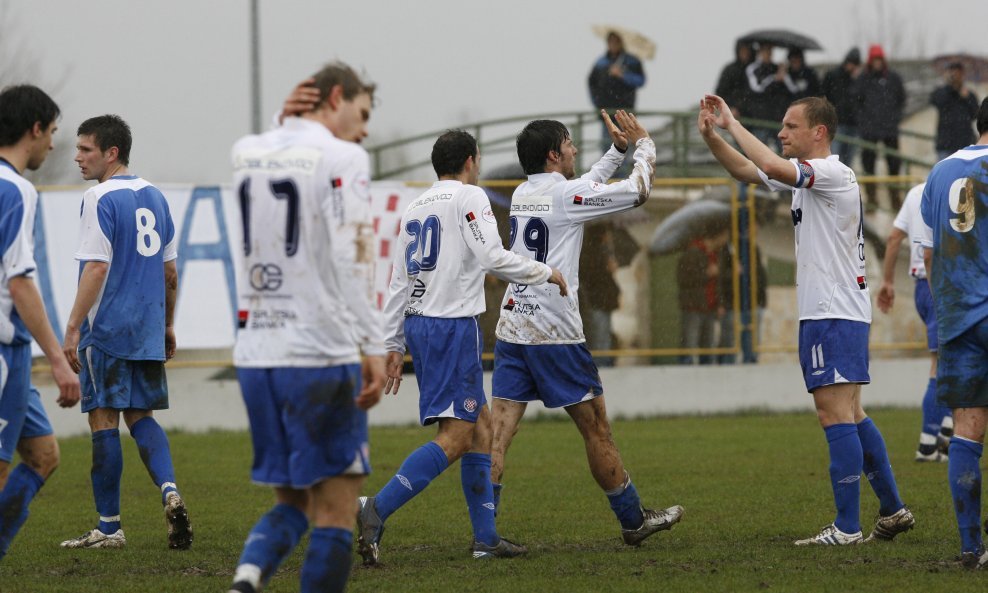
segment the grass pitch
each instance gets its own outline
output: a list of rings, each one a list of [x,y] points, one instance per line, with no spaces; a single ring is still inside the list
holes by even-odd
[[[917,517],[917,527],[893,542],[834,549],[795,548],[791,541],[814,534],[834,518],[825,440],[813,414],[697,417],[615,421],[614,436],[646,506],[685,505],[685,519],[671,531],[657,534],[635,550],[620,543],[618,527],[605,498],[588,473],[580,436],[568,419],[526,421],[509,452],[498,532],[530,546],[527,558],[479,563],[469,556],[470,528],[456,466],[442,475],[426,491],[389,519],[382,543],[382,567],[362,568],[356,555],[349,591],[372,593],[502,591],[512,592],[845,591],[964,591],[983,588],[983,575],[964,571],[953,561],[960,547],[947,485],[945,464],[918,464],[912,461],[920,422],[919,410],[879,410],[872,414],[886,438],[902,496]],[[129,544],[122,550],[61,550],[57,543],[91,529],[96,519],[89,482],[90,444],[88,437],[62,440],[63,464],[33,503],[31,516],[0,568],[0,592],[226,592],[246,533],[272,502],[269,490],[248,483],[251,448],[247,433],[177,434],[170,435],[179,485],[188,504],[196,533],[192,551],[168,551],[160,502],[130,439],[124,438],[125,471],[122,492],[122,517]],[[364,491],[373,493],[389,479],[408,452],[430,438],[433,430],[412,427],[371,430],[374,471]],[[266,590],[273,593],[297,591],[301,548],[287,560]],[[877,512],[877,500],[862,480],[862,524],[867,533]]]

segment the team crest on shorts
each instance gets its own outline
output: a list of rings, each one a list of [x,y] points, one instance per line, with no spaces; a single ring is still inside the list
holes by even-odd
[[[477,403],[476,399],[472,398],[465,399],[463,404],[464,408],[467,412],[472,413],[477,409]]]

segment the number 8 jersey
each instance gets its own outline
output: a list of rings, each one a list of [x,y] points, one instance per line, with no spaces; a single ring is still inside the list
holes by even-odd
[[[655,145],[650,138],[639,139],[634,156],[636,166],[628,179],[611,184],[605,183],[624,160],[624,155],[612,147],[587,173],[578,179],[568,180],[559,172],[533,174],[513,193],[510,211],[510,250],[545,263],[561,271],[568,284],[568,296],[561,297],[557,289],[548,285],[536,286],[515,283],[509,285],[503,300],[496,332],[498,339],[515,344],[565,344],[585,342],[578,302],[580,252],[583,245],[583,225],[592,219],[640,206],[650,195],[655,156]]]
[[[80,351],[92,345],[117,358],[132,360],[165,360],[165,299],[164,262],[177,259],[176,235],[167,201],[159,190],[144,179],[129,175],[113,177],[85,191],[81,212],[80,244],[74,259],[80,261],[80,275],[87,260],[110,263],[102,291],[81,327]]]

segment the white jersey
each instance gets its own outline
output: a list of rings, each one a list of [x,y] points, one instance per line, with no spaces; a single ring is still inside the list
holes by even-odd
[[[481,188],[454,180],[440,180],[409,205],[400,223],[389,294],[385,307],[387,351],[405,352],[403,318],[412,315],[439,318],[464,318],[479,315],[486,310],[483,284],[485,271],[506,281],[530,284],[544,284],[552,274],[550,266],[504,250],[488,197]]]
[[[38,195],[33,185],[19,174],[5,159],[0,159],[0,221],[0,343],[21,345],[30,343],[31,336],[15,308],[9,288],[10,279],[20,276],[32,277],[37,266],[33,256],[35,216],[38,204]]]
[[[628,179],[612,184],[605,183],[624,160],[624,155],[612,147],[584,176],[570,181],[558,172],[534,174],[513,193],[510,211],[510,250],[560,270],[568,283],[568,296],[561,298],[557,289],[546,286],[529,286],[522,283],[510,284],[502,301],[500,316],[496,331],[498,339],[515,344],[561,344],[585,342],[578,301],[580,251],[583,245],[584,223],[596,218],[637,207],[649,197],[655,158],[655,146],[651,139],[639,140],[634,156],[634,170]]]
[[[926,272],[924,258],[924,249],[922,242],[928,229],[922,218],[920,208],[922,196],[926,183],[923,182],[911,189],[907,194],[903,204],[893,223],[894,227],[904,232],[910,249],[910,258],[909,267],[911,276],[918,279],[926,279]]]
[[[758,173],[768,187],[777,191],[792,189],[792,215],[795,231],[797,276],[797,299],[799,319],[846,319],[871,323],[871,301],[866,279],[863,231],[863,211],[859,187],[854,172],[840,161],[835,154],[823,159],[812,159],[808,161],[790,160],[796,170],[798,181],[792,186],[770,179],[763,171]]]
[[[338,139],[322,124],[300,118],[288,118],[282,127],[263,134],[244,137],[233,146],[234,184],[240,200],[244,234],[244,271],[240,279],[240,328],[234,350],[234,364],[243,367],[327,366],[359,362],[361,354],[384,355],[383,336],[379,313],[372,304],[364,249],[360,248],[364,209],[359,205],[369,203],[369,157],[361,146]],[[353,209],[362,211],[355,218]]]

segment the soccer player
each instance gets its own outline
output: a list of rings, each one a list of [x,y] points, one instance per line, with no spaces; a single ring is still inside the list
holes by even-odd
[[[574,180],[576,148],[566,127],[558,121],[542,120],[530,121],[517,137],[518,157],[528,178],[513,194],[510,210],[510,249],[515,253],[560,269],[572,282],[569,298],[559,298],[548,289],[517,282],[509,285],[503,300],[497,331],[493,380],[494,438],[492,456],[492,478],[495,483],[495,505],[499,501],[506,454],[529,401],[540,400],[548,408],[565,408],[583,437],[591,473],[605,493],[621,526],[624,543],[636,546],[652,534],[670,528],[682,518],[683,508],[677,505],[663,510],[645,510],[612,438],[598,370],[586,346],[577,298],[579,264],[585,222],[636,207],[649,198],[654,167],[655,145],[634,115],[618,109],[615,114],[620,131],[605,111],[600,112],[614,144],[588,173]],[[606,183],[634,145],[634,169],[627,179],[610,185]]]
[[[910,254],[910,274],[915,280],[914,298],[916,309],[926,328],[928,350],[931,356],[930,376],[922,403],[923,419],[918,448],[914,458],[918,462],[946,462],[949,440],[953,433],[953,419],[949,409],[939,404],[936,397],[937,347],[937,323],[924,262],[924,248],[921,243],[925,227],[921,217],[920,206],[921,198],[926,182],[917,185],[908,192],[903,205],[896,217],[888,238],[883,268],[883,282],[877,297],[879,309],[886,314],[893,308],[895,296],[894,284],[895,266],[899,249],[904,239],[908,239]]]
[[[79,247],[74,257],[81,263],[78,290],[66,327],[63,350],[74,370],[79,371],[83,389],[82,412],[87,413],[93,442],[91,478],[98,519],[97,527],[78,537],[60,543],[64,548],[121,548],[127,543],[121,526],[120,488],[123,466],[119,421],[121,413],[151,478],[160,491],[168,532],[168,547],[187,550],[192,544],[192,529],[185,503],[178,492],[168,438],[153,416],[153,411],[169,408],[164,363],[175,354],[176,345],[173,322],[177,288],[177,239],[166,199],[157,188],[128,170],[132,138],[129,126],[117,115],[104,115],[85,120],[78,128],[76,161],[84,179],[100,182],[83,196]]]
[[[352,536],[360,488],[370,470],[366,411],[379,401],[385,380],[384,342],[380,317],[372,302],[356,228],[362,227],[362,212],[354,213],[355,205],[368,202],[369,156],[355,141],[364,138],[376,87],[361,80],[347,64],[332,62],[313,76],[320,98],[315,108],[295,117],[286,117],[281,127],[262,134],[243,137],[233,146],[234,184],[240,199],[245,253],[240,296],[240,328],[234,350],[234,360],[251,427],[254,455],[252,481],[274,487],[275,505],[255,524],[244,544],[230,591],[248,593],[260,590],[312,525],[309,544],[300,575],[302,593],[344,590],[350,572]]]
[[[32,276],[36,266],[33,255],[35,219],[38,197],[37,191],[21,174],[25,169],[38,170],[52,148],[52,136],[57,128],[59,108],[47,94],[32,85],[10,86],[0,91],[0,561],[4,557],[13,539],[28,517],[29,504],[59,463],[59,448],[37,391],[31,387],[31,336],[35,339],[49,361],[59,392],[58,405],[70,408],[80,400],[79,381],[62,352],[48,319],[42,299]],[[20,454],[21,462],[10,472],[14,451]]]
[[[949,448],[948,476],[961,542],[961,563],[968,568],[984,568],[988,561],[981,534],[981,460],[988,415],[988,249],[988,222],[985,218],[988,205],[988,98],[981,103],[977,116],[978,144],[959,150],[938,163],[930,173],[921,200],[921,215],[928,228],[924,238],[927,272],[933,294],[938,325],[939,363],[937,370],[937,399],[952,409],[955,425]]]
[[[861,193],[854,172],[829,152],[837,124],[836,110],[825,98],[799,98],[788,107],[778,137],[783,149],[781,158],[757,139],[734,118],[728,105],[719,97],[707,94],[701,102],[697,126],[714,156],[735,179],[744,183],[763,184],[775,191],[792,190],[792,217],[796,235],[797,299],[799,318],[799,357],[807,390],[813,395],[818,418],[828,441],[831,464],[829,470],[837,512],[836,519],[813,537],[796,541],[796,545],[844,545],[862,542],[859,512],[861,474],[863,470],[880,502],[880,516],[868,539],[890,540],[913,527],[916,519],[900,499],[882,435],[861,406],[861,385],[870,383],[868,371],[868,340],[871,317],[871,302],[866,280]],[[745,154],[732,147],[715,130],[719,127],[729,132]]]
[[[406,343],[411,354],[420,393],[420,420],[423,425],[438,423],[437,437],[409,454],[394,477],[373,497],[361,497],[358,521],[358,550],[367,565],[377,564],[385,521],[453,463],[461,458],[461,481],[473,529],[473,558],[513,557],[525,553],[527,549],[498,535],[495,526],[493,496],[490,478],[491,416],[486,404],[480,356],[482,341],[476,317],[485,311],[484,271],[508,281],[534,285],[549,282],[559,286],[554,298],[564,298],[568,289],[561,273],[547,266],[504,250],[488,197],[476,184],[479,178],[479,150],[475,139],[466,132],[455,130],[440,135],[430,155],[439,181],[410,204],[401,219],[388,299],[385,306],[388,380],[384,393],[398,393]]]

